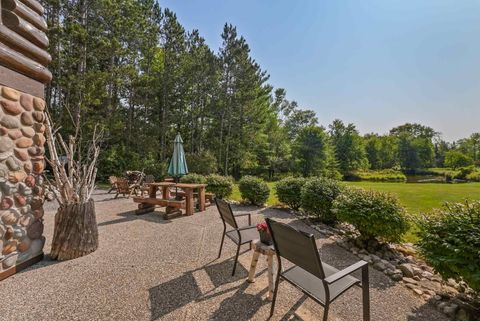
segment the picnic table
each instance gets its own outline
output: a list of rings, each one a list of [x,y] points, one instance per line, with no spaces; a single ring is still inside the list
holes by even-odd
[[[199,211],[204,211],[206,206],[205,196],[206,194],[206,184],[192,184],[168,182],[158,182],[146,184],[149,188],[149,197],[134,197],[134,202],[139,203],[136,213],[138,215],[154,211],[156,205],[166,207],[166,214],[181,214],[180,209],[185,209],[185,215],[193,215],[194,211],[195,197],[196,195],[198,199],[198,207]],[[184,192],[184,199],[172,199],[170,193],[170,189],[174,187],[182,189]],[[157,191],[161,188],[162,192],[162,198],[157,198]],[[195,191],[199,191],[196,194]]]

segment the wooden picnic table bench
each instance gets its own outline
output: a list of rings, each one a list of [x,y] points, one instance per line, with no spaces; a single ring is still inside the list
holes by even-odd
[[[165,206],[166,208],[167,215],[175,213],[181,215],[180,209],[185,209],[185,215],[193,215],[194,209],[194,191],[197,190],[199,208],[200,212],[205,210],[205,193],[206,184],[188,184],[169,182],[160,182],[158,183],[151,183],[147,184],[149,187],[149,197],[135,197],[134,202],[139,203],[136,213],[138,215],[154,211],[155,206]],[[185,200],[171,199],[170,194],[170,188],[174,187],[182,189],[184,194]],[[160,187],[162,190],[162,198],[157,198],[157,192]]]

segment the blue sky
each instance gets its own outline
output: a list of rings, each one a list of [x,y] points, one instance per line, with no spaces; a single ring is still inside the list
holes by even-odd
[[[187,30],[198,29],[212,49],[217,50],[221,44],[220,36],[225,22],[234,24],[250,45],[252,57],[271,75],[270,82],[273,86],[286,88],[288,99],[298,101],[300,106],[316,111],[321,124],[326,125],[336,118],[355,123],[362,133],[373,132],[386,133],[391,127],[407,122],[419,122],[434,127],[448,140],[455,140],[480,131],[480,1],[473,0],[260,0],[160,0],[161,6],[173,10]]]

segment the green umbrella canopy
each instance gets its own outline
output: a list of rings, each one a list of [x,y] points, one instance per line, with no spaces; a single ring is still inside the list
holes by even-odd
[[[183,146],[183,141],[179,133],[174,140],[174,149],[172,158],[168,169],[168,173],[171,177],[178,178],[188,174],[188,169]]]

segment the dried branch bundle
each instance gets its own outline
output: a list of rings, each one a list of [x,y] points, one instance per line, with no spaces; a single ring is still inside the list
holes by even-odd
[[[97,171],[97,162],[100,151],[99,143],[103,135],[103,130],[99,130],[96,125],[92,137],[86,144],[86,154],[82,153],[80,137],[80,116],[74,121],[75,127],[75,135],[70,135],[67,142],[64,139],[59,132],[60,128],[55,129],[50,114],[46,112],[46,133],[47,143],[49,150],[49,157],[47,157],[47,161],[51,166],[55,182],[51,184],[56,197],[60,205],[64,206],[68,205],[85,203],[90,199],[95,187],[95,182]]]

